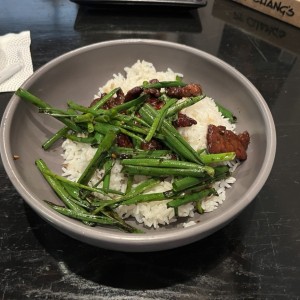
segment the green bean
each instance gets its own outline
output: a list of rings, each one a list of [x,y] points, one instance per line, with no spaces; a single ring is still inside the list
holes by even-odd
[[[63,187],[70,196],[71,198],[72,196],[72,201],[76,204],[88,211],[89,210],[91,209],[91,205],[90,202],[84,199],[81,199],[79,192],[79,191],[80,190],[75,187],[65,183],[61,182],[61,183]]]
[[[236,156],[235,152],[224,152],[226,153],[210,154],[204,154],[200,155],[200,158],[203,163],[206,164],[218,163],[223,162],[234,160]]]
[[[170,117],[170,116],[174,115],[179,112],[183,109],[192,105],[200,101],[206,97],[206,95],[199,95],[201,96],[191,97],[177,103],[173,106],[169,108],[167,112],[166,117]]]
[[[158,193],[144,194],[142,194],[134,196],[131,198],[122,202],[121,204],[124,205],[134,205],[140,203],[158,201],[165,200],[169,199],[166,193],[162,192]]]
[[[214,170],[212,167],[208,166],[201,166],[198,164],[190,162],[167,159],[155,159],[151,158],[143,159],[134,158],[132,159],[123,159],[120,164],[127,166],[127,165],[138,166],[153,167],[170,168],[191,169],[197,169],[207,173],[208,175],[213,176],[214,174]]]
[[[188,176],[190,177],[186,177],[175,180],[172,184],[173,188],[173,190],[177,192],[182,191],[191,187],[193,187],[202,183],[205,179],[201,178],[194,177]]]
[[[104,163],[105,176],[104,174],[103,179],[103,190],[107,193],[109,189],[110,183],[110,178],[111,170],[114,164],[114,162],[111,158]]]
[[[174,180],[172,184],[173,189],[175,192],[179,192],[196,186],[203,185],[225,178],[229,175],[229,170],[228,166],[218,166],[214,168],[214,173],[215,171],[214,177],[207,175],[201,178],[200,178],[189,176],[182,178]]]
[[[143,193],[145,191],[160,183],[160,180],[159,180],[151,178],[149,179],[144,181],[135,187],[130,189],[126,194],[119,198],[112,200],[104,202],[106,203],[99,204],[99,207],[92,213],[96,214],[101,211],[103,210],[103,208],[108,206],[111,207],[115,207],[121,205],[128,200],[128,201],[134,197],[138,195]]]
[[[207,149],[206,148],[202,148],[202,149],[197,150],[197,152],[200,156],[201,155],[207,154]]]
[[[201,191],[197,193],[189,194],[179,198],[174,199],[168,202],[167,205],[169,207],[175,208],[188,203],[198,201],[202,199],[211,195],[217,195],[215,189],[210,188],[212,189],[206,189]]]
[[[79,200],[78,200],[74,198],[75,199],[72,199],[73,202],[79,206],[83,208],[87,211],[89,211],[94,207],[92,206],[91,206],[90,202],[83,199]],[[95,225],[93,224],[86,224],[90,226]]]
[[[190,194],[198,192],[204,189],[211,188],[213,183],[217,181],[219,181],[228,177],[228,174],[220,174],[220,175],[213,178],[202,178],[203,180],[198,184],[180,191],[178,191],[176,192],[173,188],[174,194],[178,195],[179,194]]]
[[[106,205],[109,206],[112,200],[104,199],[100,199],[96,196],[92,195],[88,195],[90,196],[86,198],[86,200],[90,205],[90,210],[89,210],[92,214],[92,210],[94,210],[99,207],[101,207],[100,212],[102,211],[102,207],[104,204],[108,204]]]
[[[195,202],[196,209],[199,214],[203,214],[205,212],[202,206],[202,199],[200,199],[200,200]]]
[[[200,160],[199,156],[195,150],[188,144],[175,128],[165,120],[164,120],[161,128],[161,132],[165,137],[168,146],[174,151],[181,156],[191,161],[195,162],[199,164],[204,164]],[[146,122],[150,124],[153,122],[155,117],[157,113],[149,104],[145,104],[139,111],[142,116]]]
[[[162,132],[165,134],[165,138],[163,141],[168,147],[169,148],[180,156],[184,157],[192,161],[194,161],[194,157],[178,139],[170,132],[166,131],[167,132]],[[156,113],[150,110],[154,110],[147,104],[146,103],[139,111],[143,118],[151,125],[154,120],[154,116],[152,115]]]
[[[88,191],[102,194],[105,196],[109,197],[106,191],[103,189],[93,187],[77,182],[71,181],[64,177],[54,173],[49,170],[44,170],[44,174],[48,176],[50,176],[57,180],[74,188],[78,188],[79,189]]]
[[[112,210],[103,210],[102,213],[106,216],[111,218],[118,223],[115,224],[115,225],[126,232],[131,233],[136,233],[141,234],[139,233],[144,233],[144,232],[128,224],[121,218],[120,218],[118,214]]]
[[[66,138],[70,140],[75,142],[82,143],[95,144],[97,141],[98,140],[94,137],[96,136],[84,137],[79,137],[76,135],[66,134],[65,137]]]
[[[122,114],[118,114],[113,116],[113,119],[116,120],[123,122],[123,124],[134,125],[137,123],[138,123],[145,126],[149,128],[150,126],[142,119],[134,115],[130,115],[130,116]]]
[[[80,196],[80,188],[77,186],[71,185],[69,184],[69,180],[63,177],[63,178],[67,180],[61,181],[60,181],[62,185],[70,196],[80,202],[82,201],[86,204],[89,204],[86,201],[81,199]],[[60,180],[54,175],[58,175],[50,171],[45,171],[45,175],[46,174],[53,177],[58,180]]]
[[[148,131],[149,133],[149,128],[143,127],[132,125],[124,124],[124,122],[122,122],[115,120],[116,121],[112,121],[111,124],[116,126],[120,128],[124,128],[125,130],[129,130],[134,132],[144,134],[142,135],[147,135]]]
[[[173,153],[169,150],[142,150],[141,152],[135,151],[129,152],[131,151],[125,152],[127,151],[113,152],[116,156],[117,157],[121,159],[138,158],[140,159],[145,158],[165,158],[165,157],[173,155]]]
[[[129,191],[122,197],[115,200],[114,199],[115,203],[121,203],[139,194],[141,194],[145,191],[155,186],[161,182],[160,180],[152,178],[150,178],[140,183]]]
[[[97,122],[104,122],[106,123],[110,121],[111,119],[109,115],[105,114],[106,115],[102,114],[104,115],[99,115],[94,118],[94,121]]]
[[[145,139],[141,137],[136,137],[134,133],[133,132],[142,134],[143,135],[147,135],[149,132],[149,128],[142,127],[131,125],[124,124],[116,122],[117,123],[112,122],[112,124],[116,124],[122,133],[123,130],[123,133],[129,135],[129,136],[132,135],[132,136],[135,140],[139,140],[141,142],[145,142]],[[155,133],[155,138],[163,140],[164,138],[163,134]],[[140,147],[136,147],[134,148],[138,148]]]
[[[20,88],[14,93],[18,96],[34,105],[39,108],[45,108],[43,109],[51,108],[51,106],[47,103],[41,99],[35,96],[28,91],[25,90],[21,88]]]
[[[108,132],[113,131],[116,133],[118,133],[120,130],[120,128],[114,125],[113,125],[106,123],[100,122],[98,122],[94,124],[94,130],[99,133],[103,135],[106,135]]]
[[[81,198],[86,199],[88,198],[86,197],[90,197],[92,191],[84,190],[86,191],[81,191]],[[91,187],[93,188],[97,188],[103,180],[107,174],[106,171],[103,176]],[[118,195],[124,195],[124,193],[122,192],[111,189],[109,189],[108,188],[107,193]],[[109,158],[108,157],[108,156],[104,158],[105,159]],[[107,196],[111,198],[108,194]],[[93,191],[96,192],[98,191]]]
[[[98,216],[87,213],[76,211],[60,206],[54,204],[48,201],[44,201],[56,211],[66,216],[83,221],[87,222],[98,223],[96,224],[114,225],[118,223],[117,221],[107,217],[103,216]]]
[[[94,136],[96,142],[94,143],[100,144],[102,141],[104,137],[104,135],[98,132],[96,132],[95,131]]]
[[[145,150],[145,152],[143,153],[138,153],[133,156],[135,158],[165,158],[167,156],[175,156],[173,152],[170,150]]]
[[[127,179],[126,189],[125,194],[127,194],[131,192],[133,183],[134,181],[134,175],[129,175]]]
[[[20,88],[16,91],[16,95],[29,102],[39,108],[43,109],[47,109],[52,108],[50,105],[41,99],[35,96],[29,92],[21,88]],[[56,119],[60,121],[66,125],[68,127],[73,130],[77,132],[82,132],[82,129],[78,126],[72,121],[68,118],[60,117],[56,117]]]
[[[127,102],[125,102],[110,109],[107,111],[114,113],[118,113],[122,111],[125,111],[130,108],[145,102],[149,95],[145,94],[143,94],[137,98]]]
[[[112,149],[111,148],[113,155],[114,153],[116,157],[125,158],[129,158],[136,157],[134,158],[151,157],[160,157],[168,155],[170,155],[173,153],[169,150],[145,150],[134,148],[119,147],[113,146]]]
[[[94,118],[94,116],[90,113],[86,113],[84,114],[78,115],[74,118],[74,122],[77,123],[93,122]]]
[[[162,81],[154,83],[144,82],[142,86],[142,88],[155,88],[157,89],[169,87],[182,87],[187,85],[181,81],[177,81],[179,80],[175,81]]]
[[[88,122],[87,125],[87,129],[88,133],[93,133],[94,131],[94,127],[93,122]]]
[[[75,212],[81,212],[85,213],[86,211],[84,207],[82,206],[82,202],[78,203],[77,204],[78,201],[69,195],[62,184],[56,179],[51,176],[47,175],[46,172],[51,172],[47,165],[46,164],[42,159],[39,159],[35,161],[37,167],[44,177],[49,184],[62,201],[68,208]],[[83,221],[85,225],[91,226],[94,224],[87,221]]]
[[[120,132],[126,135],[131,137],[132,138],[141,142],[144,142],[144,139],[140,136],[136,134],[121,127],[119,127]]]
[[[89,113],[95,116],[95,117],[101,115],[109,115],[112,113],[107,110],[101,109],[95,110],[90,107],[83,106],[72,101],[68,101],[67,103],[68,107],[74,110],[84,113]]]
[[[153,167],[137,166],[127,165],[123,167],[122,172],[126,174],[133,175],[157,176],[161,177],[176,176],[187,176],[200,177],[204,177],[206,173],[203,169],[204,168],[185,169],[179,168],[167,168]]]
[[[165,120],[163,123],[162,132],[164,135],[168,136],[168,142],[172,143],[173,137],[175,137],[180,144],[184,147],[187,149],[181,153],[180,154],[188,159],[190,158],[190,160],[199,164],[203,164],[199,158],[198,154],[191,146],[180,134],[170,123]]]
[[[142,182],[133,188],[127,193],[126,194],[123,198],[125,200],[126,197],[130,197],[135,195],[140,194],[149,189],[155,186],[161,182],[160,180],[152,178],[151,178]]]
[[[156,131],[159,131],[165,116],[169,107],[175,103],[176,103],[177,100],[175,99],[170,99],[159,111],[154,119],[149,131],[145,139],[146,142],[149,142],[153,137]]]
[[[74,131],[80,133],[84,131],[75,123],[69,119],[67,118],[61,118],[57,117],[59,118],[55,118],[60,121],[68,127]]]
[[[47,150],[55,143],[60,139],[66,135],[69,130],[70,129],[66,126],[60,129],[53,135],[42,144],[42,148],[45,150]]]
[[[105,134],[109,131],[113,131],[117,133],[120,132],[142,142],[144,141],[144,139],[136,134],[126,129],[121,126],[118,126],[111,124],[97,122],[94,126],[95,131],[101,133],[101,134]]]
[[[99,145],[97,150],[94,156],[91,160],[86,168],[78,180],[78,183],[85,184],[86,186],[94,174],[99,165],[99,164],[107,155],[110,148],[114,142],[116,138],[116,133],[113,131],[108,131],[106,135],[104,137],[102,141]]]
[[[64,117],[69,118],[78,116],[77,115],[77,114],[72,112],[71,114],[69,111],[67,111],[52,107],[48,107],[50,108],[40,108],[38,109],[39,113],[41,113],[52,116],[53,117]]]
[[[176,137],[171,134],[167,136],[166,135],[164,140],[160,140],[170,149],[174,152],[179,159],[184,160],[190,161],[196,163],[197,163],[193,154],[190,152],[188,150]]]
[[[56,211],[66,216],[83,221],[87,224],[95,224],[108,225],[112,225],[116,226],[125,231],[131,233],[143,233],[142,231],[131,226],[118,217],[115,213],[111,212],[113,213],[102,212],[106,215],[100,215],[102,216],[76,211],[74,211],[54,204],[48,201],[44,201]]]
[[[85,211],[83,208],[76,204],[75,204],[73,200],[63,187],[58,180],[53,177],[48,175],[47,172],[51,172],[50,170],[46,164],[42,159],[38,159],[35,163],[38,168],[44,177],[52,188],[67,207],[75,211]]]
[[[236,123],[237,119],[235,115],[230,111],[226,108],[217,103],[215,104],[217,105],[219,111],[219,113],[220,111],[223,116],[223,117],[228,118],[229,122],[232,123]]]
[[[101,107],[112,97],[114,97],[112,96],[120,90],[120,88],[118,87],[114,89],[104,96],[92,106],[91,105],[91,109],[95,111],[99,109]]]

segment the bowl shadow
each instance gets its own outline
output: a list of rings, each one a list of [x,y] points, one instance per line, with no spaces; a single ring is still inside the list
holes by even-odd
[[[244,229],[243,217],[235,219],[225,227],[212,235],[192,244],[175,249],[155,252],[135,253],[120,252],[98,248],[78,241],[60,232],[39,217],[34,211],[24,204],[27,216],[33,232],[39,242],[50,255],[58,262],[62,262],[67,266],[68,270],[77,276],[101,285],[117,288],[121,288],[129,290],[151,290],[169,287],[178,284],[183,284],[199,276],[203,276],[207,274],[221,278],[224,274],[218,274],[220,266],[229,256],[239,264],[244,248],[242,241],[245,230]],[[247,210],[247,214],[252,213],[251,207]]]

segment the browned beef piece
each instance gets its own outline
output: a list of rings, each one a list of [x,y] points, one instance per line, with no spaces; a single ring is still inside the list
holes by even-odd
[[[198,84],[187,84],[186,86],[182,87],[169,87],[165,89],[168,96],[172,98],[177,98],[179,99],[183,97],[192,97],[197,96],[202,94],[202,89],[200,85]]]
[[[149,83],[158,83],[160,81],[157,79],[153,79],[149,80]]]
[[[159,99],[160,98],[151,97],[147,99],[146,102],[150,104],[151,106],[157,110],[161,109],[165,103],[164,101]]]
[[[126,135],[122,133],[120,133],[117,135],[117,139],[116,141],[118,146],[120,147],[133,148],[133,144],[130,138]]]
[[[144,91],[144,93],[149,95],[152,98],[156,98],[160,97],[161,93],[160,94],[160,89],[154,88],[145,88]],[[150,83],[157,83],[160,81],[156,79],[153,79],[148,82]]]
[[[178,128],[179,127],[187,127],[191,126],[198,123],[197,122],[197,121],[189,117],[185,114],[179,112],[177,120],[173,122],[173,125]]]
[[[131,100],[135,99],[139,97],[143,91],[143,88],[142,88],[138,86],[136,87],[135,87],[131,89],[126,93],[125,98],[125,102],[127,102]]]
[[[160,97],[161,94],[159,89],[153,88],[145,88],[144,91],[144,93],[149,95],[153,97],[157,97],[156,98]]]
[[[145,142],[141,144],[141,149],[144,150],[160,150],[164,148],[162,144],[158,141],[154,139],[150,140],[150,142]]]
[[[235,152],[238,159],[243,161],[247,159],[247,152],[246,152],[248,145],[250,142],[250,137],[248,132],[246,131],[241,134],[237,135],[233,132],[227,129],[223,126],[216,126],[211,124],[208,126],[207,139],[207,148],[209,153]]]
[[[116,97],[115,98],[113,97],[108,100],[101,108],[104,109],[109,109],[118,105],[124,103],[125,99],[125,97],[123,92],[121,89],[116,93]],[[108,94],[104,93],[101,96],[101,97],[94,99],[91,103],[89,107],[91,107],[97,103],[104,97]]]
[[[125,99],[125,97],[123,92],[121,89],[117,91],[116,96],[117,97],[111,97],[102,107],[102,109],[110,109],[123,103],[124,103]]]
[[[136,86],[128,91],[125,96],[125,102],[135,99],[141,95],[142,93],[147,94],[148,94],[152,97],[154,97],[158,98],[160,95],[160,90],[155,88],[145,88],[145,89],[140,86]],[[160,82],[156,79],[153,79],[148,82],[150,83],[155,83]]]
[[[248,146],[250,142],[250,136],[248,132],[247,131],[243,131],[245,132],[238,134],[238,137],[245,149],[247,150]]]

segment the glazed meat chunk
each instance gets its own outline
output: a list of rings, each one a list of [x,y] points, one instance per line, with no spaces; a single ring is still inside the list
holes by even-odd
[[[178,118],[173,123],[174,126],[178,128],[179,127],[187,127],[191,126],[198,123],[197,122],[197,121],[189,117],[185,114],[179,112],[178,114]]]
[[[222,126],[216,126],[211,124],[208,126],[207,139],[207,148],[209,153],[235,152],[238,159],[242,161],[247,159],[247,153],[246,151],[250,142],[250,137],[248,132],[246,131],[238,135],[231,131],[226,129],[226,127]]]
[[[117,135],[117,139],[116,141],[118,146],[121,147],[129,148],[133,148],[133,144],[130,138],[126,135],[122,133],[120,133]]]
[[[141,149],[144,150],[159,150],[163,149],[163,147],[162,142],[161,144],[158,140],[152,139],[151,138],[150,142],[143,142],[141,145]]]
[[[107,101],[104,105],[101,106],[102,109],[110,109],[123,103],[124,103],[125,99],[125,97],[123,92],[121,89],[116,93],[116,97],[112,97],[109,99]],[[101,97],[94,99],[91,103],[89,107],[91,107],[96,104],[104,97],[108,94],[104,93],[101,96]]]
[[[140,87],[139,86],[135,87],[131,89],[126,93],[125,97],[124,102],[127,102],[136,98],[140,96],[143,91],[144,90]]]
[[[197,96],[202,94],[202,89],[200,85],[199,84],[195,84],[191,83],[193,84],[187,84],[186,86],[182,87],[170,87],[166,88],[166,94],[170,97],[179,99],[185,97],[192,97]]]

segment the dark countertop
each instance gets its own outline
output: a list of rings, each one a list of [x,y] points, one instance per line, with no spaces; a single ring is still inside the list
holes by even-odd
[[[261,92],[270,108],[276,124],[278,145],[275,163],[269,178],[261,191],[251,204],[233,221],[223,229],[196,243],[177,249],[153,253],[123,253],[100,249],[79,242],[61,233],[40,218],[20,197],[8,178],[1,162],[0,172],[0,299],[143,299],[300,299],[300,203],[299,199],[300,175],[299,169],[300,129],[300,30],[228,1],[210,1],[206,7],[191,11],[170,9],[157,11],[146,7],[125,9],[114,8],[94,11],[78,7],[74,3],[64,0],[0,0],[0,34],[30,30],[32,42],[31,47],[33,65],[35,70],[57,56],[78,47],[96,42],[129,37],[162,39],[185,44],[204,50],[226,61],[246,76]],[[2,115],[12,93],[0,93],[0,110]]]

